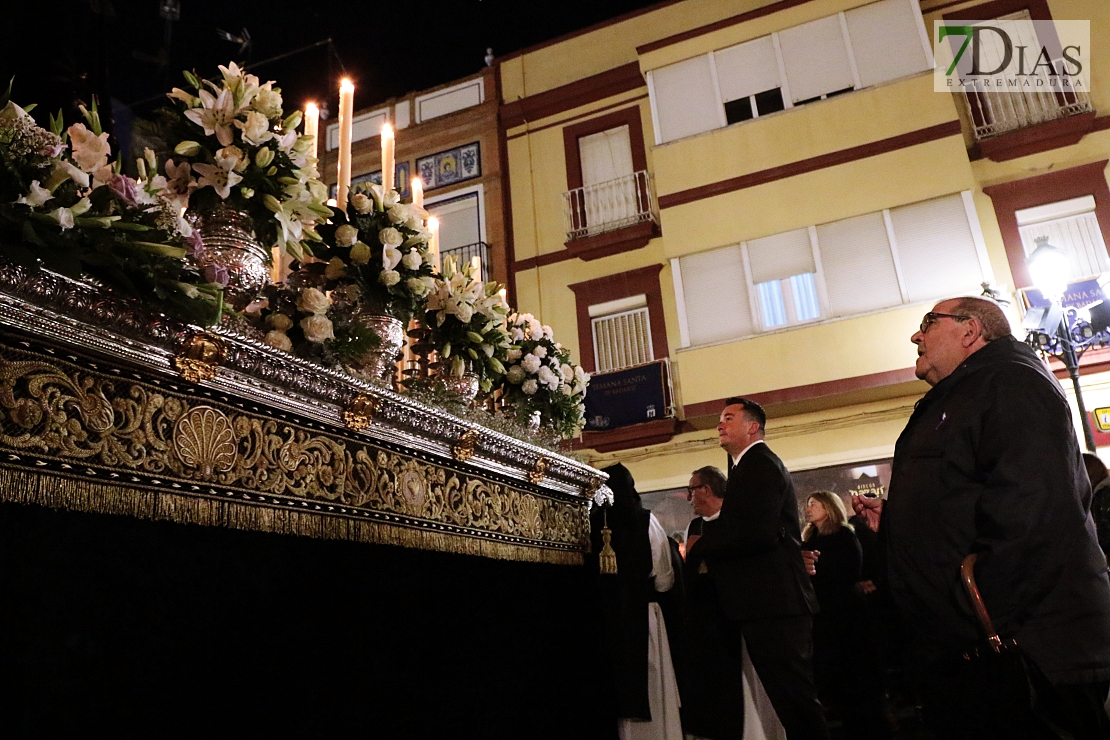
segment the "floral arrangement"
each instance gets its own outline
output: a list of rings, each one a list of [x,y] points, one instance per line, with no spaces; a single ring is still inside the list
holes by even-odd
[[[528,418],[538,412],[543,420],[552,425],[557,433],[564,438],[576,437],[585,425],[585,412],[584,399],[591,376],[580,367],[571,363],[570,351],[554,340],[550,326],[543,325],[530,314],[515,313],[508,318],[508,328],[513,345],[507,355],[508,365],[503,391],[521,419]]]
[[[327,188],[318,178],[315,159],[308,155],[313,138],[296,133],[303,116],[299,110],[283,118],[282,96],[272,81],[261,84],[255,75],[247,74],[233,62],[220,68],[222,83],[198,79],[194,73],[183,72],[192,93],[177,87],[167,94],[175,106],[161,110],[156,132],[166,147],[165,175],[170,196],[198,211],[209,210],[222,203],[235,210],[248,213],[254,221],[256,237],[266,246],[279,246],[297,259],[312,251],[307,243],[319,241],[315,224],[333,216],[327,204]]]
[[[341,290],[365,312],[392,316],[405,324],[422,309],[429,295],[436,287],[432,264],[433,258],[428,249],[430,234],[423,224],[428,215],[423,208],[402,201],[395,190],[386,192],[377,184],[370,186],[369,193],[356,193],[351,196],[346,215],[336,213],[329,224],[318,227],[321,242],[314,247],[314,256],[327,262],[323,272],[327,290]]]
[[[165,178],[147,176],[147,165],[156,163],[150,150],[139,163],[140,177],[137,181],[123,174],[120,161],[112,161],[108,135],[102,130],[95,98],[90,109],[80,107],[86,121],[66,127],[60,116],[50,118],[50,130],[39,127],[29,113],[35,106],[22,108],[10,100],[11,85],[0,100],[0,256],[31,269],[48,269],[76,280],[90,276],[126,296],[134,297],[174,317],[204,326],[219,322],[223,304],[223,290],[185,260],[188,250],[197,246],[191,227],[182,219],[174,201],[165,197]]]
[[[487,394],[499,383],[506,373],[504,362],[508,356],[511,345],[506,325],[508,310],[499,292],[500,286],[494,282],[484,283],[475,276],[473,266],[468,263],[459,269],[454,259],[449,257],[445,262],[442,277],[435,282],[435,289],[428,297],[424,324],[429,329],[429,338],[440,358],[441,371],[459,377],[470,371],[478,377],[480,389]]]

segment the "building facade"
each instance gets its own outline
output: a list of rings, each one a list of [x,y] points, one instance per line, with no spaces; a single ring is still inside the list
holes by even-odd
[[[665,359],[674,413],[620,429],[586,433],[583,443],[595,466],[624,461],[644,491],[677,490],[700,465],[724,465],[714,426],[725,398],[740,394],[760,401],[769,413],[767,439],[793,471],[819,471],[832,465],[865,468],[869,487],[885,474],[870,469],[892,456],[895,440],[927,386],[914,377],[915,347],[909,341],[923,315],[939,298],[980,293],[984,282],[1011,301],[1011,319],[1020,334],[1020,290],[1031,285],[1025,259],[1043,235],[1070,255],[1074,280],[1110,273],[1110,195],[1106,174],[1110,146],[1110,85],[1097,72],[1110,67],[1110,8],[1098,0],[879,0],[684,0],[668,2],[498,60],[501,123],[509,188],[509,280],[518,305],[550,325],[589,370],[607,371]],[[934,92],[933,21],[998,18],[1090,20],[1093,90],[1073,95]],[[1094,351],[1083,358],[1087,407],[1110,406],[1110,365]]]

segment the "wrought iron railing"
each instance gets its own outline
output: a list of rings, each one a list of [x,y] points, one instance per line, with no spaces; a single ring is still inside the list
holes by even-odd
[[[564,211],[567,237],[568,241],[619,229],[645,222],[658,222],[658,210],[651,175],[645,170],[612,180],[570,190],[564,193]]]
[[[1062,77],[1050,77],[1042,71],[1038,77],[1030,77],[1028,91],[1016,92],[995,92],[982,87],[976,82],[971,82],[962,96],[973,124],[976,140],[983,140],[1040,124],[1092,111],[1092,106],[1087,92],[1061,88]]]
[[[490,245],[481,241],[471,244],[444,250],[440,253],[442,258],[453,257],[460,267],[473,260],[473,256],[481,257],[482,273],[478,278],[484,281],[490,276]]]

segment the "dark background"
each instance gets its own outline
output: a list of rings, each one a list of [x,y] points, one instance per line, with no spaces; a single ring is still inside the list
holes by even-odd
[[[234,61],[258,65],[250,70],[263,81],[275,80],[282,89],[287,113],[309,100],[326,101],[333,118],[337,111],[339,79],[345,69],[356,85],[355,109],[475,73],[483,66],[487,47],[500,56],[654,3],[643,0],[473,0],[420,2],[331,0],[299,2],[237,2],[233,0],[180,0],[180,19],[171,25],[167,43],[166,21],[160,17],[160,0],[14,0],[4,4],[0,27],[0,80],[16,77],[13,98],[19,104],[39,102],[35,117],[44,125],[47,113],[63,109],[68,124],[77,119],[77,102],[89,102],[94,93],[114,115],[103,114],[107,128],[113,120],[124,143],[132,115],[148,116],[173,86],[182,86],[181,69],[195,69],[202,77],[218,77],[217,65]],[[246,27],[251,41],[249,48],[217,36],[217,28],[241,38]],[[265,61],[330,38],[334,41],[269,63]]]

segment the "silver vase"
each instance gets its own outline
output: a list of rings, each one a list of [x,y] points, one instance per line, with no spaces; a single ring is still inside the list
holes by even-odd
[[[459,377],[448,373],[437,377],[437,385],[446,393],[467,405],[471,404],[475,400],[479,387],[479,380],[476,374],[468,372]]]
[[[391,387],[393,377],[396,371],[396,362],[401,356],[405,340],[404,325],[398,320],[390,316],[375,314],[357,314],[353,319],[375,333],[381,341],[377,347],[366,352],[359,358],[348,365],[347,369],[352,375],[382,387]]]
[[[253,232],[253,219],[247,214],[221,203],[212,208],[191,212],[188,219],[199,231],[205,247],[197,256],[191,258],[202,270],[213,264],[227,271],[228,281],[225,290],[225,301],[237,310],[242,310],[256,298],[271,279],[272,254],[269,249],[260,244]]]

